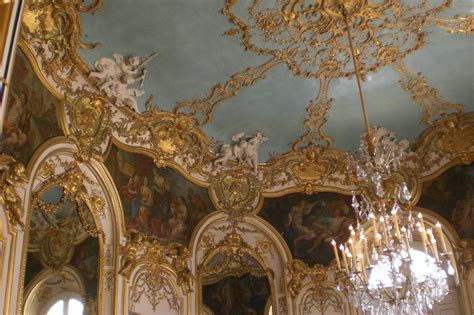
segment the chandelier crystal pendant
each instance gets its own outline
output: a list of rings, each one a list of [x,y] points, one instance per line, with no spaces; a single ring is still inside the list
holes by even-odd
[[[425,221],[421,213],[414,216],[409,206],[412,196],[408,184],[407,178],[401,170],[401,162],[410,157],[406,141],[397,142],[392,132],[384,128],[375,128],[371,130],[374,136],[373,153],[369,153],[366,135],[362,137],[360,153],[354,162],[358,180],[362,185],[362,193],[359,197],[353,196],[352,205],[359,221],[355,228],[350,227],[350,237],[346,243],[339,246],[342,257],[342,264],[335,241],[332,242],[338,268],[337,276],[338,289],[347,291],[350,303],[361,309],[367,314],[386,314],[390,315],[409,314],[426,314],[427,310],[432,308],[434,302],[440,302],[449,293],[448,276],[453,276],[458,283],[453,254],[449,252],[440,222],[433,226]],[[362,221],[366,221],[367,231],[358,223]]]
[[[458,279],[453,253],[449,252],[440,222],[433,226],[425,221],[421,213],[414,216],[411,210],[412,193],[410,189],[409,178],[403,171],[401,165],[408,162],[414,155],[409,149],[409,142],[405,140],[397,141],[393,132],[381,127],[370,128],[357,61],[354,51],[348,14],[343,4],[339,7],[346,24],[348,40],[351,51],[366,128],[366,132],[361,138],[359,153],[353,160],[353,166],[362,192],[359,197],[353,196],[352,202],[357,218],[357,227],[350,227],[350,237],[347,242],[338,247],[333,239],[332,243],[338,269],[336,276],[339,290],[347,291],[350,303],[368,314],[377,315],[424,314],[449,293],[448,277],[453,276],[457,285]],[[362,226],[359,222],[366,222],[367,232]]]

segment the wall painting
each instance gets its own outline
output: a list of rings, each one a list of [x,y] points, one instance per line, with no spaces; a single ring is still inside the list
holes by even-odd
[[[240,277],[227,277],[215,283],[203,286],[203,304],[212,310],[215,315],[263,315],[264,313],[266,304],[271,296],[271,292],[268,279],[267,277],[256,277],[247,273]]]
[[[428,209],[437,213],[450,222],[456,230],[461,238],[469,238],[474,239],[474,163],[467,166],[457,166],[452,168],[437,178],[428,183],[424,183],[422,194],[417,206]]]
[[[193,229],[203,217],[214,210],[205,188],[200,187],[190,182],[175,171],[168,168],[157,168],[154,164],[152,159],[143,155],[124,152],[113,146],[106,161],[106,165],[113,178],[121,199],[127,229],[135,229],[164,243],[178,242],[186,246],[190,239]]]
[[[291,194],[278,198],[266,199],[263,208],[258,215],[272,224],[285,240],[291,252],[294,259],[298,259],[303,261],[310,266],[317,264],[327,265],[334,259],[334,255],[331,243],[333,239],[339,243],[346,241],[349,236],[348,227],[355,224],[355,214],[351,207],[351,197],[333,193],[322,192],[315,195],[310,196],[303,194]]]
[[[63,135],[60,125],[59,113],[60,101],[51,94],[43,85],[35,73],[31,65],[26,57],[20,49],[18,49],[14,64],[8,97],[3,124],[3,129],[0,135],[0,151],[13,156],[26,165],[35,150],[44,142],[53,137]]]

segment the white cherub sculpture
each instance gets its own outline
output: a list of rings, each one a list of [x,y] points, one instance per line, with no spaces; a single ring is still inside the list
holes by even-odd
[[[213,163],[215,166],[219,165],[223,165],[226,161],[233,160],[237,161],[240,165],[246,165],[252,168],[257,173],[258,159],[258,146],[269,139],[260,132],[258,132],[252,137],[246,137],[244,133],[240,133],[233,136],[232,138],[233,144],[226,144],[222,145],[219,149],[218,156]]]
[[[99,83],[98,88],[110,97],[116,97],[117,106],[128,106],[138,112],[138,106],[135,98],[144,94],[143,85],[147,70],[143,68],[139,75],[139,70],[142,68],[158,55],[154,53],[142,60],[137,56],[130,56],[126,58],[119,54],[113,54],[111,58],[101,58],[94,64],[95,70],[90,73],[89,76],[98,79]],[[140,88],[128,88],[128,86],[138,81],[140,81]]]

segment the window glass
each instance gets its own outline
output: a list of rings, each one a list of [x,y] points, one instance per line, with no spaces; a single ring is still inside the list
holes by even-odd
[[[68,305],[68,315],[81,315],[83,314],[84,306],[79,300],[75,299],[70,299]]]
[[[64,302],[65,301],[61,300],[57,302],[48,310],[47,315],[63,315],[64,307]]]

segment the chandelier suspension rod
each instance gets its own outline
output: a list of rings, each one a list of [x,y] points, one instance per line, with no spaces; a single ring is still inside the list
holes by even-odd
[[[345,21],[347,34],[351,52],[358,88],[364,119],[367,135],[367,139],[368,147],[370,155],[374,155],[374,148],[370,125],[368,116],[368,112],[366,106],[365,98],[363,93],[360,75],[358,64],[356,58],[352,40],[352,35],[350,29],[347,13],[347,11],[343,4],[340,4],[342,13]]]

